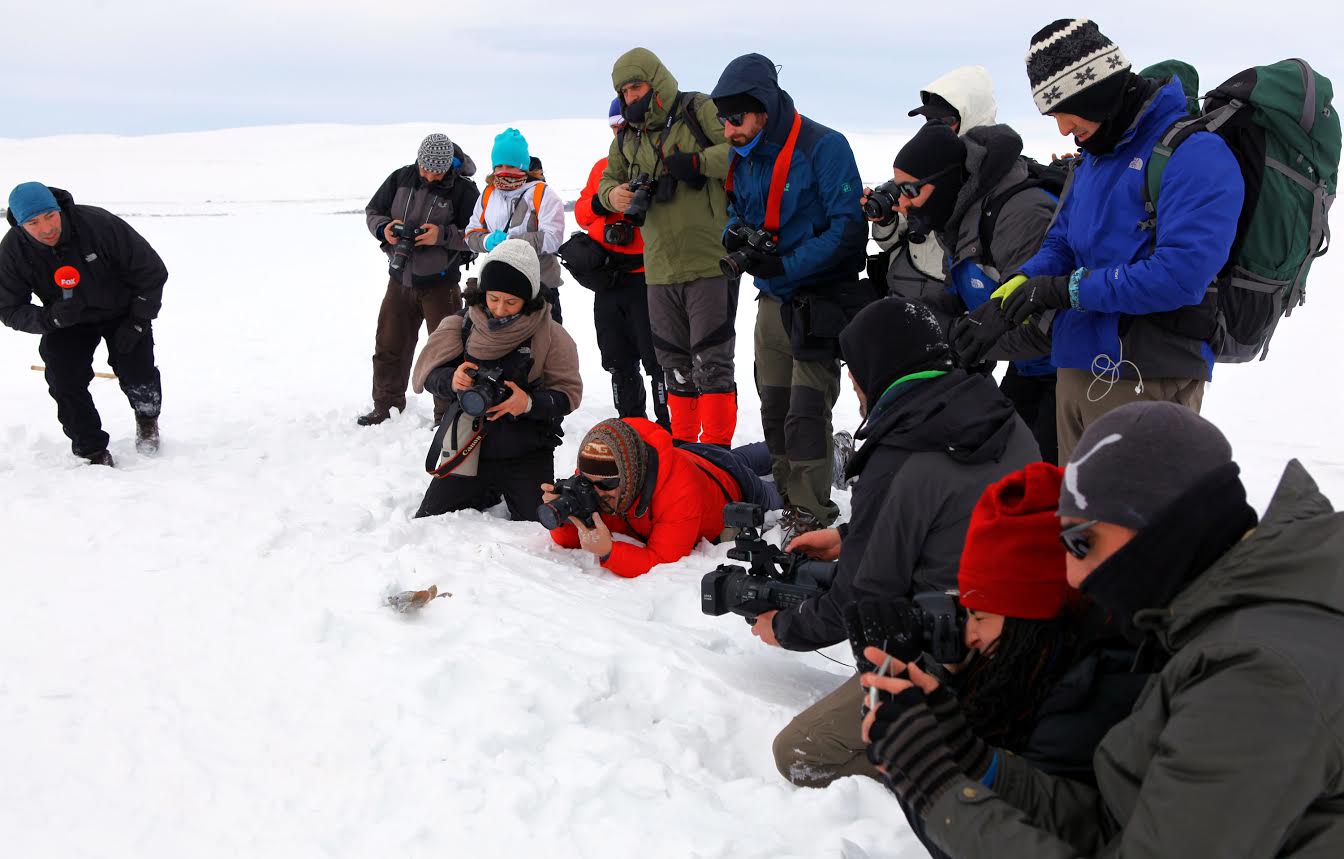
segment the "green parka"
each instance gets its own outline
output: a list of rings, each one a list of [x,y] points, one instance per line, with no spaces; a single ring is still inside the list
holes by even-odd
[[[682,152],[702,152],[700,169],[709,179],[700,191],[678,182],[671,200],[654,203],[649,209],[643,231],[646,279],[649,284],[682,283],[721,275],[719,260],[725,253],[721,241],[727,218],[727,200],[723,182],[726,177],[730,148],[723,136],[714,103],[706,97],[695,114],[713,146],[704,149],[679,113],[668,128],[668,117],[679,96],[678,82],[651,51],[637,47],[621,56],[613,66],[612,83],[619,97],[621,85],[632,81],[649,81],[654,96],[642,126],[631,125],[613,140],[597,195],[610,208],[609,192],[647,172],[654,180],[666,174],[661,156]]]
[[[1135,625],[1150,630],[1173,657],[1137,699],[1132,715],[1109,731],[1093,756],[1098,789],[1039,773],[1017,757],[1001,755],[993,791],[963,778],[928,810],[928,835],[950,855],[960,857],[1339,857],[1344,856],[1344,573],[1344,514],[1335,513],[1299,461],[1291,461],[1260,525],[1179,593],[1166,608],[1135,613]]]

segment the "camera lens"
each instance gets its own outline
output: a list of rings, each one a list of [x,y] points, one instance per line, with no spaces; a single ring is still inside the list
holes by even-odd
[[[461,392],[458,397],[460,405],[465,413],[473,417],[480,417],[489,407],[486,397],[478,390],[473,388]]]

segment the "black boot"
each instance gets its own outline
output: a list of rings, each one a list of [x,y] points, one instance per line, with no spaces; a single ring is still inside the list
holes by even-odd
[[[157,417],[143,417],[137,416],[136,449],[138,453],[145,455],[153,455],[159,451],[160,437]]]
[[[659,425],[670,433],[671,429],[671,420],[668,406],[666,382],[663,374],[660,372],[656,375],[651,377],[651,382],[653,393],[653,407],[656,421]]]
[[[629,371],[612,371],[612,387],[614,404],[620,417],[646,417],[646,395],[642,377],[636,368]]]
[[[380,424],[391,418],[390,407],[375,406],[369,413],[362,415],[357,418],[357,424],[361,426],[370,426]]]
[[[86,457],[89,463],[95,465],[101,465],[110,467],[114,467],[114,461],[109,451],[105,449]]]

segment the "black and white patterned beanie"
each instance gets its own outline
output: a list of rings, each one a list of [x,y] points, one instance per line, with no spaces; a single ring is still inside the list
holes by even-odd
[[[1095,121],[1104,121],[1119,110],[1131,65],[1118,46],[1102,34],[1095,23],[1086,19],[1059,19],[1039,31],[1032,38],[1025,62],[1034,100],[1041,114],[1068,113]]]
[[[425,138],[420,145],[417,156],[417,164],[426,171],[434,173],[447,173],[452,170],[455,153],[455,146],[446,134],[439,133],[432,133]]]

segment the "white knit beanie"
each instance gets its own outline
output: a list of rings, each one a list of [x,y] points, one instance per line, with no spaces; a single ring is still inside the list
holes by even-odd
[[[532,245],[523,239],[507,239],[497,245],[482,258],[480,288],[484,291],[505,292],[527,300],[537,297],[541,288],[539,259]],[[523,294],[524,289],[530,290],[529,294]]]

